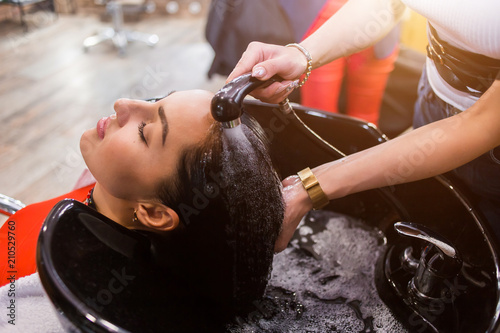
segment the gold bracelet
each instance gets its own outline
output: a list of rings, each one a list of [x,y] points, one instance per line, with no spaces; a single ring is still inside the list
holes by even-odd
[[[297,173],[313,204],[313,209],[316,210],[321,209],[329,203],[329,199],[323,191],[317,179],[310,169],[309,167],[302,170]]]
[[[310,54],[304,47],[299,44],[295,43],[290,44],[286,45],[286,47],[292,47],[296,48],[302,52],[306,58],[307,60],[307,65],[304,79],[298,84],[299,88],[303,86],[305,84],[309,77],[311,73],[312,69],[312,58]]]

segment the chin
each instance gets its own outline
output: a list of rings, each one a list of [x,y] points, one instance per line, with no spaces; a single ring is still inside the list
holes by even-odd
[[[82,136],[80,140],[80,151],[85,163],[90,170],[90,168],[88,158],[94,146],[93,142],[86,136],[87,132],[85,132]]]

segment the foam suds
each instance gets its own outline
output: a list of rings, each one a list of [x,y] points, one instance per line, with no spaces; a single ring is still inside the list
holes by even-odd
[[[406,332],[405,328],[396,319],[378,296],[374,281],[374,267],[378,257],[384,253],[385,247],[382,235],[375,230],[367,228],[363,223],[348,217],[325,211],[314,211],[308,214],[306,224],[303,220],[299,229],[300,238],[292,240],[293,246],[274,256],[272,276],[264,300],[255,304],[256,310],[246,318],[238,318],[236,327],[231,327],[230,332],[389,332],[393,333]]]

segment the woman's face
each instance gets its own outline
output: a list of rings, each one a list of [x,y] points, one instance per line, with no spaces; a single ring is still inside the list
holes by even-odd
[[[100,119],[95,128],[86,131],[81,137],[80,146],[83,157],[90,171],[103,188],[116,197],[129,200],[150,199],[154,198],[158,184],[162,181],[176,175],[176,167],[183,150],[199,143],[205,138],[213,121],[210,111],[210,105],[213,94],[205,91],[196,90],[176,92],[154,103],[136,100],[121,99],[115,102],[114,107],[116,114]]]

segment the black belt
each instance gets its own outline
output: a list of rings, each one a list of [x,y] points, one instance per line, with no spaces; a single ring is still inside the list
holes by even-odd
[[[427,49],[427,56],[432,59],[441,77],[454,88],[478,97],[488,89],[494,81],[500,71],[500,59],[494,59],[483,55],[470,52],[457,48],[439,39],[436,31],[429,23],[430,33],[430,40]]]

